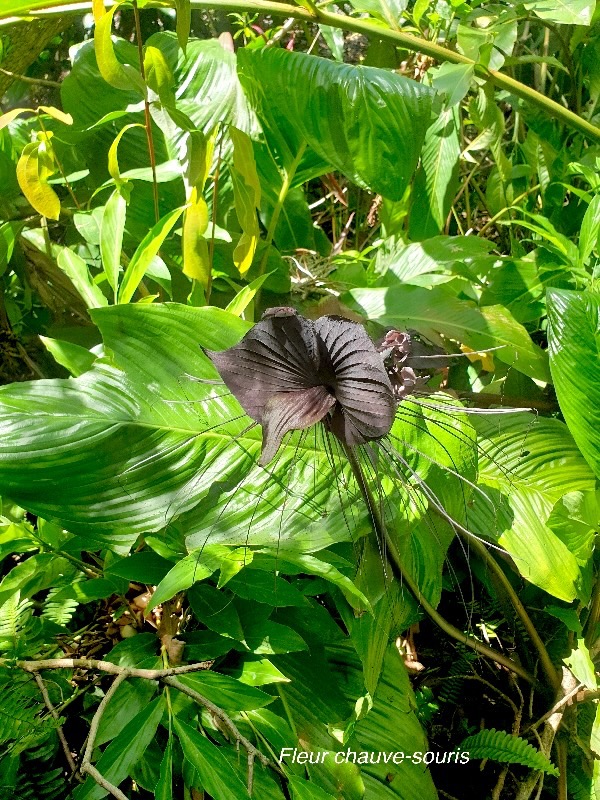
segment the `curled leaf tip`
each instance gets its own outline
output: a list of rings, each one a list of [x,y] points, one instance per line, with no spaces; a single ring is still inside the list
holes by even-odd
[[[333,316],[325,316],[313,321],[305,318],[289,307],[270,308],[236,346],[222,352],[206,351],[226,385],[250,417],[263,426],[263,447],[260,464],[267,464],[274,458],[286,433],[292,430],[303,430],[321,421],[342,442],[350,447],[386,436],[391,428],[394,418],[397,398],[384,361],[384,353],[378,351],[361,324]]]

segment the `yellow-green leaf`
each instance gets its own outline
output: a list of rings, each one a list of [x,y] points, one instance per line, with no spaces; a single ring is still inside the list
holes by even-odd
[[[100,232],[100,246],[103,268],[116,299],[118,288],[119,271],[121,258],[122,243],[126,216],[126,200],[117,186],[106,204],[102,220]]]
[[[2,115],[0,115],[0,129],[4,128],[18,116],[25,113],[34,113],[42,111],[55,119],[69,125],[73,125],[73,119],[71,115],[65,113],[54,107],[42,105],[36,109],[28,108],[14,108]]]
[[[121,176],[118,160],[118,146],[121,139],[126,132],[132,128],[139,127],[143,128],[144,126],[140,123],[132,123],[124,126],[118,133],[110,147],[108,154],[108,169],[109,173],[117,185],[118,186],[126,182]]]
[[[62,111],[52,106],[40,105],[37,110],[43,112],[47,114],[51,117],[65,124],[69,125],[73,125],[73,117],[69,114]]]
[[[256,169],[251,138],[248,135],[232,126],[230,132],[233,145],[233,166],[232,175],[235,207],[238,220],[242,229],[242,234],[234,252],[233,259],[241,275],[247,272],[251,265],[258,241],[259,233],[257,210],[260,204],[260,185]]]
[[[185,54],[191,27],[191,4],[190,0],[175,0],[176,16],[176,32],[179,45]]]
[[[214,134],[207,138],[200,130],[193,130],[188,136],[185,171],[185,179],[188,190],[189,196],[194,186],[200,194],[202,192],[208,176],[212,159],[214,147]]]
[[[81,296],[88,308],[98,308],[107,305],[107,300],[99,288],[93,281],[90,275],[87,263],[76,253],[67,247],[62,247],[57,258],[57,265],[69,278]]]
[[[128,303],[131,299],[150,264],[158,252],[164,241],[183,212],[184,208],[178,208],[161,218],[143,239],[134,254],[126,270],[119,292],[118,299],[119,303]]]
[[[162,52],[156,47],[147,44],[145,49],[144,60],[144,69],[147,85],[151,89],[158,95],[163,105],[168,106],[175,104],[175,98],[172,90],[173,82],[173,74]]]
[[[241,289],[227,306],[225,310],[237,316],[241,316],[253,299],[257,292],[268,277],[273,274],[273,271],[258,277],[246,286]]]
[[[107,83],[117,89],[126,90],[138,89],[142,95],[146,94],[145,84],[140,74],[133,66],[121,64],[115,53],[111,35],[113,16],[120,3],[118,3],[96,21],[94,40],[96,59],[100,73]]]
[[[43,164],[40,163],[40,151],[41,142],[36,142],[26,145],[18,162],[16,171],[18,183],[24,195],[33,208],[41,215],[51,219],[58,220],[60,213],[60,201],[58,196],[46,181],[48,174],[47,158],[48,154],[46,150],[43,154]]]
[[[209,217],[207,205],[202,195],[194,187],[190,199],[190,203],[185,213],[183,228],[183,256],[184,262],[183,271],[186,276],[201,283],[205,290],[208,286],[210,281],[210,266],[207,242],[204,236],[208,226]]]

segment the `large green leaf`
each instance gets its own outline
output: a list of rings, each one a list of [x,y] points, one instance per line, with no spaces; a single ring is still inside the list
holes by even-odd
[[[264,545],[286,542],[307,553],[337,541],[348,540],[368,530],[366,511],[355,514],[351,531],[340,508],[338,490],[319,428],[290,438],[276,464],[267,469],[257,466],[261,431],[255,426],[251,431],[238,403],[219,386],[192,381],[188,373],[214,382],[217,375],[199,345],[218,350],[238,342],[248,326],[238,318],[217,309],[138,305],[104,308],[93,312],[103,334],[108,356],[77,379],[40,381],[0,389],[0,482],[5,492],[45,518],[59,519],[67,528],[96,540],[127,543],[143,532],[156,531],[169,525],[171,531],[191,536],[191,547],[201,547],[209,538],[212,543]],[[355,503],[359,495],[356,486],[346,502]]]
[[[435,236],[443,231],[458,185],[458,176],[459,158],[461,150],[458,129],[458,106],[443,111],[427,131],[421,157],[421,165],[416,176],[410,220],[410,239],[420,240]]]
[[[107,780],[115,785],[119,785],[128,775],[134,766],[140,759],[153,738],[165,708],[164,699],[162,694],[139,712],[123,729],[105,750],[95,767]],[[77,800],[100,800],[110,793],[91,778],[88,778],[84,784],[77,789],[74,795]]]
[[[578,292],[562,290],[548,290],[548,337],[551,369],[561,409],[571,432],[581,451],[599,479],[600,477],[600,296],[587,292]]]
[[[595,485],[594,476],[579,452],[565,425],[557,420],[537,418],[521,413],[478,417],[476,422],[482,454],[480,458],[480,482],[491,490],[487,497],[476,491],[469,509],[469,521],[473,531],[486,537],[493,536],[499,545],[511,555],[521,575],[550,594],[568,602],[577,597],[585,598],[588,589],[584,574],[585,563],[578,555],[582,543],[579,527],[573,529],[580,534],[573,543],[565,532],[567,521],[554,532],[553,509],[566,493],[591,491]],[[583,535],[587,542],[588,553],[594,536],[594,525],[588,525]]]
[[[259,51],[245,49],[238,52],[238,68],[241,82],[284,161],[290,161],[305,142],[323,161],[323,166],[330,165],[358,184],[392,199],[400,199],[417,165],[422,143],[431,119],[434,94],[431,89],[386,70],[369,67],[347,65],[308,55],[266,48]]]
[[[499,347],[495,354],[499,359],[532,378],[549,382],[550,376],[546,354],[532,342],[525,328],[515,320],[503,306],[489,306],[479,309],[469,302],[459,299],[447,286],[437,286],[430,289],[407,285],[395,285],[388,288],[354,289],[350,292],[350,300],[358,310],[374,321],[403,330],[414,329],[426,335],[432,330],[476,350]]]
[[[215,800],[248,800],[249,794],[239,777],[229,764],[220,749],[195,729],[175,718],[175,726],[182,748],[185,757],[196,770],[201,783],[196,787],[206,789]]]

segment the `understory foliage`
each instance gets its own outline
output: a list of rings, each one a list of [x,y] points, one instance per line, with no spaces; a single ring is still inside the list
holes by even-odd
[[[93,3],[3,0],[0,3],[0,798],[174,800],[594,799],[600,791],[596,661],[600,652],[597,478],[600,478],[600,11],[592,0],[486,3],[446,0],[350,0],[316,5],[263,2],[226,14],[194,1]],[[248,341],[263,346],[261,369],[277,372],[273,398],[255,389]],[[258,321],[294,319],[302,333],[296,341],[283,323]],[[361,436],[343,427],[354,412]]]

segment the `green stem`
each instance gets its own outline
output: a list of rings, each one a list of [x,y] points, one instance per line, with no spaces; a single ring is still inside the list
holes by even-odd
[[[344,450],[370,513],[372,523],[376,533],[385,544],[390,562],[394,571],[400,580],[406,584],[413,595],[433,622],[452,638],[474,650],[481,655],[487,657],[523,678],[531,683],[535,682],[534,678],[522,667],[509,658],[458,629],[446,620],[423,596],[417,583],[403,566],[402,561],[395,542],[388,532],[379,513],[379,509],[354,451],[350,446],[343,444]]]
[[[482,542],[475,538],[459,531],[459,535],[468,542],[468,546],[476,552],[485,564],[498,580],[524,626],[538,654],[542,668],[550,685],[557,694],[561,688],[560,677],[550,658],[546,648],[533,623],[506,574]]]
[[[268,260],[269,250],[271,244],[273,240],[278,220],[282,210],[284,203],[301,160],[307,146],[306,141],[301,144],[295,157],[290,167],[286,170],[284,179],[271,217],[266,236],[266,244],[263,256],[261,260],[257,277],[262,276],[265,272]]]
[[[155,223],[160,220],[159,208],[158,185],[156,169],[156,159],[151,122],[150,106],[146,95],[144,98],[144,106],[145,128],[150,161],[152,175],[153,197],[154,205]],[[133,0],[133,8],[140,69],[142,80],[146,83],[143,46],[138,5],[137,0]]]

